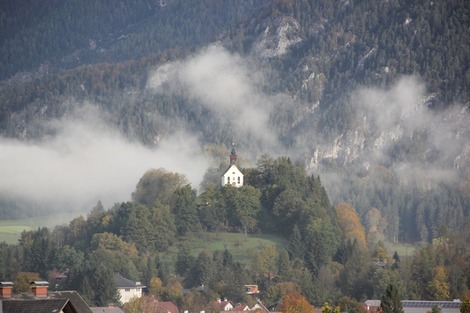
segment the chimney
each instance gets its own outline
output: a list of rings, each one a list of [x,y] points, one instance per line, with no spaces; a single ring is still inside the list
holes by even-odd
[[[37,298],[43,298],[47,297],[49,283],[46,281],[34,281],[32,282],[31,283],[31,288],[33,295]]]
[[[5,281],[7,282],[0,282],[0,297],[4,299],[8,299],[11,298],[13,285],[13,282]]]

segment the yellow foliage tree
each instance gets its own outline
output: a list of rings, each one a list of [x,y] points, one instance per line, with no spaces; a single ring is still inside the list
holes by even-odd
[[[444,266],[436,266],[434,269],[434,273],[433,280],[428,283],[428,288],[429,292],[433,295],[434,299],[439,300],[448,300],[450,296],[450,289],[449,285],[447,281],[447,275],[446,270]]]
[[[157,277],[152,277],[151,279],[148,287],[149,291],[150,294],[156,297],[158,297],[161,293],[163,289],[163,285],[161,280]]]
[[[302,296],[300,294],[288,292],[284,297],[280,308],[280,312],[283,313],[296,313],[300,312],[305,313],[314,313],[314,307]]]
[[[339,225],[343,231],[347,239],[356,240],[360,248],[364,250],[366,249],[366,235],[365,230],[355,209],[348,203],[343,202],[336,205],[336,210],[337,220]]]
[[[322,313],[340,313],[341,311],[340,307],[338,306],[334,307],[330,306],[328,302],[325,302],[322,307],[321,310]]]
[[[464,297],[464,298],[460,307],[460,312],[463,313],[470,313],[470,297],[468,296]]]

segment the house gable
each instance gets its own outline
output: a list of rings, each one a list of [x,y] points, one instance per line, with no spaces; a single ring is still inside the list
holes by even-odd
[[[222,176],[222,186],[229,185],[236,186],[234,187],[239,187],[243,186],[244,180],[244,176],[241,172],[235,165],[231,165]]]
[[[135,282],[124,277],[121,274],[117,273],[114,278],[115,284],[117,288],[121,303],[123,304],[129,302],[131,299],[136,297],[139,298],[142,296],[142,289],[146,287],[139,282]]]

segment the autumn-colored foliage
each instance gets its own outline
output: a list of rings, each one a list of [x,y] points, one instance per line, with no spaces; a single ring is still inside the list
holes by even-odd
[[[26,292],[30,290],[30,283],[33,281],[38,281],[42,280],[38,273],[30,272],[17,272],[15,276],[13,282],[14,283],[13,288],[13,292],[15,293]]]
[[[284,297],[280,308],[280,312],[285,313],[296,313],[300,312],[305,313],[312,313],[314,312],[314,308],[304,297],[297,293],[288,292]]]
[[[463,301],[460,308],[460,312],[463,313],[470,313],[470,297],[468,296],[466,296]]]
[[[365,230],[356,211],[350,204],[342,202],[337,205],[336,208],[337,220],[345,235],[349,239],[355,239],[361,248],[364,249],[366,248],[366,237]]]

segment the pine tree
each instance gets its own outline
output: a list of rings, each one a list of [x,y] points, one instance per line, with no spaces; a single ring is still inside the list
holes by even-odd
[[[293,229],[293,231],[289,239],[288,248],[289,254],[290,252],[291,259],[303,259],[305,246],[304,245],[302,241],[302,236],[300,231],[297,225],[295,225]]]
[[[98,306],[107,306],[110,304],[114,304],[119,303],[119,295],[117,291],[116,285],[114,281],[114,275],[112,271],[104,265],[100,265],[96,270],[94,274],[95,282],[95,290],[94,303]]]
[[[390,284],[382,297],[380,307],[380,311],[383,313],[402,313],[404,312],[399,295],[398,289],[395,285],[391,284]]]

